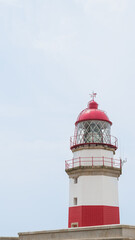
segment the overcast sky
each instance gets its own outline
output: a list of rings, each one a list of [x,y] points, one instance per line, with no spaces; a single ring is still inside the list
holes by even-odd
[[[135,0],[129,0],[11,0],[0,0],[0,130],[0,236],[17,236],[17,232],[63,228],[67,228],[68,216],[68,177],[64,171],[64,161],[73,158],[69,146],[69,139],[73,134],[75,121],[80,111],[85,109],[90,98],[89,94],[94,90],[98,94],[96,100],[99,104],[99,108],[106,111],[113,124],[111,134],[119,138],[119,149],[116,156],[129,159],[123,168],[123,173],[119,181],[119,195],[121,223],[135,225],[135,152],[135,72]]]

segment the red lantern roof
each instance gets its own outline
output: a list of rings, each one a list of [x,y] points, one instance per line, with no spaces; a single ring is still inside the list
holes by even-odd
[[[79,115],[75,124],[76,126],[79,122],[83,121],[92,120],[97,120],[109,122],[112,126],[112,122],[109,119],[105,112],[99,109],[98,108],[98,104],[93,100],[91,100],[88,104],[88,108],[84,109]]]

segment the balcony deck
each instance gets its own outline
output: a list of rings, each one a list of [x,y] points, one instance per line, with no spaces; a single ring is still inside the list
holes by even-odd
[[[103,166],[108,167],[120,169],[122,168],[122,163],[121,159],[117,159],[105,157],[77,157],[79,158],[74,158],[70,160],[65,161],[65,170],[81,167],[99,167]]]

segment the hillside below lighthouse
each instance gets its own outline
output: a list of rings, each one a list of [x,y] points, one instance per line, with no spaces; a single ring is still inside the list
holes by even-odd
[[[94,101],[95,94],[92,95],[92,100],[88,103],[88,107],[81,112],[78,117],[75,123],[75,127],[74,136],[70,140],[70,147],[72,151],[73,155],[73,159],[69,160],[65,162],[65,170],[69,177],[69,206],[68,227],[80,227],[102,225],[119,224],[120,222],[119,212],[118,189],[118,179],[122,172],[121,160],[114,157],[116,151],[118,146],[117,138],[111,135],[111,127],[112,123],[104,111],[98,109],[98,104]]]

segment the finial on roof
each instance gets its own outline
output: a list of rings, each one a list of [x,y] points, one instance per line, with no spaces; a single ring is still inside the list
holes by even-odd
[[[94,90],[91,95],[90,93],[90,97],[92,98],[90,102],[88,104],[88,108],[93,109],[97,109],[98,108],[98,104],[94,101],[95,96],[96,98],[97,93],[94,93]]]
[[[89,94],[92,99],[90,100],[94,101],[95,96],[96,98],[97,93],[93,93],[95,92],[93,90],[92,94]]]

